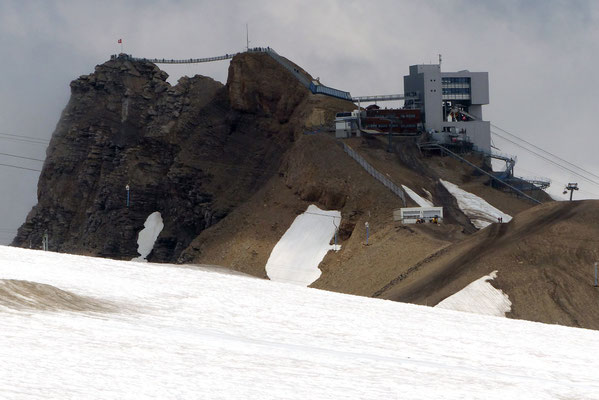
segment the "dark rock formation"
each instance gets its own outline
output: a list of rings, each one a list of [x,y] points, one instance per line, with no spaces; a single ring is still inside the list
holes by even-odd
[[[227,86],[206,77],[181,78],[175,87],[166,82],[167,74],[152,63],[116,58],[96,67],[94,74],[82,76],[71,83],[71,96],[53,135],[38,185],[38,204],[32,209],[12,245],[39,248],[44,232],[48,232],[50,250],[117,258],[137,257],[137,235],[148,215],[160,210],[165,225],[149,258],[153,261],[176,261],[179,255],[201,231],[216,223],[255,192],[278,170],[283,154],[306,125],[315,124],[332,115],[331,107],[319,107],[320,102],[289,73],[266,54],[241,54],[231,61]],[[126,205],[126,184],[130,184],[130,206]]]

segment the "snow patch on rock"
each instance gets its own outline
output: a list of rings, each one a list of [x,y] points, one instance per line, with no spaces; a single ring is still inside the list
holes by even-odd
[[[339,250],[340,246],[335,246],[330,244],[331,239],[340,223],[341,215],[340,211],[324,211],[314,205],[310,205],[305,212],[297,217],[289,228],[274,247],[267,262],[265,269],[269,278],[274,281],[287,282],[304,286],[308,286],[320,277],[321,272],[318,266],[329,250]]]
[[[408,187],[404,185],[402,185],[403,190],[407,193],[410,198],[414,201],[421,207],[432,207],[434,206],[432,202],[426,199],[425,199]]]
[[[431,192],[424,188],[421,189],[426,193],[427,198],[431,203],[432,205],[433,201],[433,197],[431,193]]]
[[[137,242],[138,244],[138,250],[137,250],[140,256],[131,260],[133,261],[147,261],[146,258],[149,255],[153,248],[156,240],[164,227],[164,224],[160,212],[156,211],[148,216],[144,224],[144,228],[139,233]]]
[[[509,222],[512,218],[511,216],[494,207],[483,199],[475,195],[460,188],[456,185],[450,182],[441,179],[440,181],[443,185],[456,199],[459,207],[470,220],[477,229],[481,229],[486,227],[492,223],[498,222],[498,218],[502,218],[502,222],[505,223]]]
[[[492,273],[481,278],[473,282],[460,291],[440,302],[435,306],[438,308],[467,312],[478,314],[505,317],[505,313],[511,311],[511,302],[507,294],[500,290],[493,287],[489,281],[497,277],[497,271],[493,271]]]

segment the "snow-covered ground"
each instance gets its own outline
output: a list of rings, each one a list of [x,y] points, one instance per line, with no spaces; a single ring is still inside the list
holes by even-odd
[[[511,216],[494,207],[483,199],[475,195],[460,188],[456,185],[450,182],[441,179],[440,181],[449,192],[456,198],[459,207],[468,217],[476,228],[480,229],[484,228],[494,222],[498,222],[498,218],[503,218],[503,223],[507,223],[511,220]]]
[[[308,286],[320,277],[321,272],[318,266],[329,250],[339,250],[340,246],[331,245],[330,243],[341,220],[341,213],[337,211],[325,211],[311,204],[304,213],[298,216],[274,247],[268,260],[265,269],[269,278],[274,281],[293,283],[304,286]]]
[[[132,261],[145,261],[147,256],[149,255],[153,248],[156,240],[164,227],[164,224],[160,212],[156,211],[149,215],[144,223],[144,228],[139,232],[137,241],[139,257],[133,259]]]
[[[403,190],[407,193],[410,198],[414,201],[421,207],[432,207],[434,206],[432,202],[426,199],[425,199],[408,187],[404,185],[402,185]]]
[[[459,312],[341,294],[185,266],[107,260],[0,246],[0,282],[12,284],[0,285],[0,399],[132,399],[136,398],[235,399],[502,399],[599,399],[599,361],[593,349],[599,348],[599,332]]]
[[[439,308],[487,315],[500,316],[505,316],[505,313],[511,311],[511,302],[506,294],[502,291],[493,287],[489,281],[497,277],[497,271],[493,271],[492,273],[473,282],[460,291],[445,299],[435,306]]]

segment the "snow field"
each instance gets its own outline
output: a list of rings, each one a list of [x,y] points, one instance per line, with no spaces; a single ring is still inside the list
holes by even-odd
[[[511,311],[511,302],[506,294],[502,291],[493,287],[489,281],[497,277],[497,271],[493,271],[492,273],[481,278],[473,282],[460,291],[438,303],[435,307],[452,310],[502,317],[504,317],[506,312]]]
[[[299,215],[274,247],[268,260],[265,269],[270,280],[291,283],[304,286],[308,286],[320,277],[321,272],[318,267],[328,251],[341,249],[339,245],[335,246],[329,244],[341,220],[341,213],[337,211],[325,211],[311,204],[304,213]]]
[[[503,218],[503,222],[506,223],[511,220],[511,216],[494,207],[483,199],[475,195],[460,188],[456,185],[450,182],[441,179],[440,181],[449,192],[456,198],[459,207],[470,220],[475,227],[479,229],[482,229],[491,224],[497,222],[499,217]]]
[[[172,265],[117,261],[5,247],[0,247],[0,279],[23,280],[51,285],[62,290],[117,305],[117,312],[54,312],[0,307],[0,399],[75,399],[170,398],[249,399],[406,399],[443,398],[447,399],[566,398],[599,399],[599,383],[596,378],[599,363],[592,349],[599,348],[599,332],[465,313],[340,294],[252,278]]]

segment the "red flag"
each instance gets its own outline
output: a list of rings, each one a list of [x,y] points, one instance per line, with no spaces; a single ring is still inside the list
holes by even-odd
[[[121,44],[122,43],[122,39],[118,39],[118,43]]]

